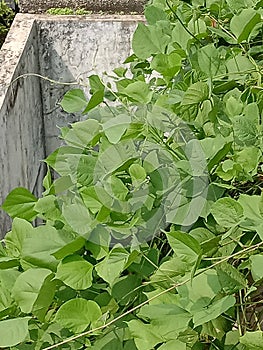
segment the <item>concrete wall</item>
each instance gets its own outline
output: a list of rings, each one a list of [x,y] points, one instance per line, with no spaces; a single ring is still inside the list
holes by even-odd
[[[43,129],[41,90],[40,81],[37,77],[22,78],[12,83],[15,78],[26,73],[39,73],[39,67],[38,40],[37,28],[33,19],[23,20],[23,16],[18,16],[0,52],[0,205],[8,193],[15,187],[22,186],[35,191],[37,194],[39,187],[37,181],[40,170],[40,160],[44,158]],[[10,228],[10,219],[0,210],[0,237]]]
[[[130,42],[132,34],[136,28],[137,22],[142,17],[118,16],[113,17],[107,16],[100,17],[94,16],[84,19],[73,17],[66,19],[62,16],[60,18],[38,21],[39,39],[40,43],[39,48],[40,58],[40,73],[44,76],[56,81],[62,81],[71,83],[82,80],[84,84],[88,84],[87,77],[93,74],[97,74],[102,78],[104,71],[111,73],[113,69],[121,65],[130,52],[131,43]],[[49,154],[62,143],[58,139],[59,130],[56,126],[60,127],[77,120],[78,116],[64,113],[58,105],[58,103],[70,86],[65,86],[53,84],[51,85],[48,81],[42,80],[43,102],[43,109],[45,125],[45,132],[47,153]]]
[[[28,15],[18,14],[5,44],[0,52],[0,205],[10,190],[18,186],[26,187],[37,194],[41,191],[42,175],[41,160],[60,145],[58,126],[63,126],[79,119],[79,116],[66,114],[61,110],[58,103],[70,86],[61,84],[52,84],[47,80],[31,75],[19,79],[10,85],[10,83],[20,75],[32,73],[57,81],[70,83],[78,81],[81,77],[85,82],[90,74],[97,74],[101,76],[104,71],[111,73],[112,69],[119,66],[130,53],[130,40],[138,21],[144,20],[141,16],[60,16]],[[10,226],[10,221],[4,213],[0,210],[0,237],[4,234]]]

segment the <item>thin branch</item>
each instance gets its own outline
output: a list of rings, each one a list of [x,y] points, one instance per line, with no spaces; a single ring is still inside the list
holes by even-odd
[[[171,6],[168,1],[169,0],[166,0],[166,3],[167,5],[171,11],[175,16],[180,23],[190,36],[191,36],[203,46],[202,42],[190,31],[180,18]]]
[[[22,78],[30,77],[32,76],[40,78],[49,82],[53,84],[60,85],[70,86],[79,85],[85,87],[87,87],[87,85],[80,82],[81,81],[69,82],[63,82],[54,80],[36,73],[26,73],[24,74],[23,74],[14,79],[9,85],[9,86],[13,84],[17,81]]]

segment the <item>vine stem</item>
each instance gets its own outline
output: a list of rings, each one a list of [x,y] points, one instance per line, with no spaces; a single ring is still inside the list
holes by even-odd
[[[60,85],[70,86],[79,85],[85,87],[87,87],[87,85],[80,82],[81,81],[69,82],[65,82],[57,81],[47,77],[40,75],[42,74],[32,73],[27,73],[20,75],[10,82],[9,86],[13,84],[20,79],[33,76],[36,77],[40,78],[49,82],[53,84]]]
[[[191,36],[198,42],[203,46],[202,42],[191,32],[183,22],[181,19],[174,10],[170,4],[168,0],[166,0],[166,3],[169,8],[171,11],[175,16],[180,23],[189,35]]]
[[[95,332],[103,329],[108,327],[124,317],[129,314],[135,311],[143,306],[147,304],[151,301],[163,295],[177,287],[186,283],[190,281],[190,277],[189,279],[176,285],[173,285],[167,289],[150,298],[142,303],[136,306],[115,318],[107,323],[103,325],[85,332],[69,338],[61,342],[45,348],[41,350],[49,350],[65,344],[81,337],[89,335]]]
[[[23,78],[30,77],[37,77],[41,79],[49,82],[52,84],[60,85],[65,86],[76,86],[89,87],[89,84],[82,83],[81,81],[67,82],[63,82],[54,80],[48,77],[42,76],[41,74],[35,73],[27,73],[20,75],[10,82],[10,84],[8,84],[8,86],[12,86],[15,82]],[[110,88],[102,81],[100,82],[104,85],[105,89],[108,89],[115,97],[124,107],[128,112],[129,110],[129,109],[123,102],[115,92]],[[109,106],[105,103],[107,102],[103,101],[107,106],[108,108]]]
[[[171,291],[176,288],[181,286],[191,281],[192,277],[185,280],[185,281],[174,284],[170,287],[166,289],[138,305],[127,311],[103,325],[72,337],[68,338],[61,342],[50,346],[41,350],[50,350],[78,339],[84,336],[86,336],[98,331],[102,330],[108,327],[124,317],[137,310],[143,306],[165,294]],[[263,245],[263,242],[258,243],[258,244],[245,248],[241,251],[232,254],[232,255],[225,257],[221,260],[202,270],[196,273],[194,277],[198,276],[228,260],[246,252],[252,251],[257,249]]]

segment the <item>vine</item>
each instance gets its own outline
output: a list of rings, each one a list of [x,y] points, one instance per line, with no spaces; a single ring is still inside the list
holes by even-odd
[[[86,85],[81,82],[68,83],[79,87],[67,91],[59,105],[68,113],[82,113],[82,120],[60,130],[64,144],[45,159],[48,169],[43,182],[44,191],[41,198],[37,198],[25,188],[14,189],[6,198],[2,208],[13,218],[13,225],[0,246],[0,347],[23,350],[35,349],[50,350],[55,348],[109,350],[182,350],[193,349],[256,350],[263,349],[262,315],[263,211],[262,188],[262,120],[263,100],[261,80],[262,72],[262,2],[254,0],[209,0],[175,1],[153,0],[144,8],[147,24],[139,23],[132,39],[133,54],[103,82],[96,74],[88,77],[89,98],[80,87]],[[34,228],[32,223],[37,217],[44,223]],[[46,77],[40,77],[53,83],[57,83]]]

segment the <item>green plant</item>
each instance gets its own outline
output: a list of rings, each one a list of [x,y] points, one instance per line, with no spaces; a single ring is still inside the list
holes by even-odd
[[[51,8],[46,11],[48,14],[55,15],[87,15],[92,13],[92,11],[88,11],[83,9],[78,9],[74,10],[70,8],[66,7],[62,8]]]
[[[60,130],[65,143],[45,160],[48,170],[43,182],[45,190],[39,200],[24,188],[13,189],[2,206],[14,220],[12,229],[6,236],[0,251],[0,346],[15,349],[49,349],[66,346],[71,349],[174,350],[199,349],[250,350],[263,349],[262,314],[262,272],[263,248],[262,147],[262,2],[243,0],[238,2],[219,0],[193,0],[191,4],[179,1],[173,3],[154,0],[144,9],[148,25],[140,23],[133,36],[133,53],[126,61],[131,69],[121,67],[114,70],[113,82],[105,84],[97,75],[89,76],[90,99],[79,88],[67,92],[61,102],[62,109],[70,113],[81,112],[89,118]],[[36,218],[43,219],[43,225],[34,228],[30,223]],[[52,170],[59,175],[52,181]]]
[[[4,2],[6,1],[1,0],[0,3],[0,47],[4,41],[6,35],[10,27],[15,15],[14,11]]]

